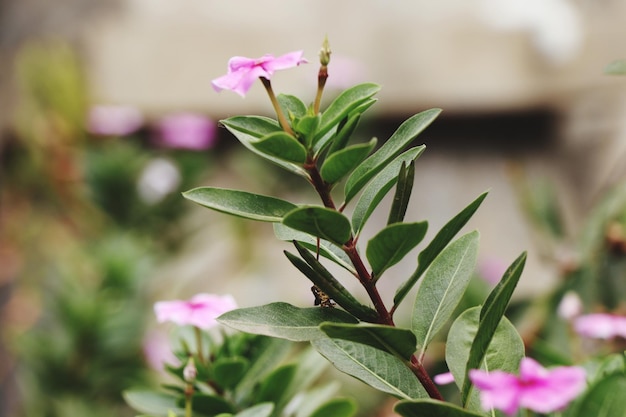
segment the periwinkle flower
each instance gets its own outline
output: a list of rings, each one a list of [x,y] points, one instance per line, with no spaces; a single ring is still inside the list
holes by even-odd
[[[582,301],[578,295],[573,291],[569,291],[564,294],[558,306],[557,311],[558,316],[566,320],[572,320],[581,314],[583,310],[583,305]]]
[[[188,300],[161,301],[154,304],[154,309],[158,322],[165,322],[169,321],[179,325],[189,325],[206,330],[216,326],[218,323],[215,318],[226,312],[238,308],[234,299],[231,295],[219,295],[202,293],[194,296]]]
[[[231,90],[244,97],[257,78],[262,77],[269,80],[275,71],[295,67],[303,63],[307,63],[307,60],[302,57],[304,51],[295,51],[278,57],[268,54],[256,59],[237,56],[231,58],[228,63],[228,70],[227,74],[213,80],[212,83],[213,88],[218,92],[222,90]]]
[[[480,391],[481,404],[485,410],[498,409],[509,415],[515,414],[520,407],[529,409],[539,413],[548,413],[563,409],[585,389],[586,383],[586,376],[583,368],[574,366],[568,367],[564,366],[551,369],[546,369],[534,360],[530,358],[523,358],[520,364],[520,372],[519,376],[501,371],[488,372],[474,369],[469,371],[469,377],[472,382]]]
[[[150,205],[159,203],[167,196],[177,189],[182,179],[181,174],[177,166],[170,160],[163,158],[155,158],[148,163],[140,174],[137,184],[137,191],[139,196],[145,203]]]
[[[577,317],[574,321],[574,328],[578,334],[589,338],[606,339],[612,339],[616,337],[626,338],[626,317],[612,314],[602,313],[596,313]]]
[[[144,122],[144,118],[141,112],[135,107],[123,105],[98,105],[91,108],[88,115],[87,126],[87,130],[91,133],[96,135],[113,136],[122,136],[130,134],[138,130]]]
[[[193,113],[175,113],[165,116],[156,122],[156,140],[159,145],[168,148],[194,150],[198,151],[208,149],[214,146],[217,136],[217,126],[215,122],[209,118],[199,114]]]

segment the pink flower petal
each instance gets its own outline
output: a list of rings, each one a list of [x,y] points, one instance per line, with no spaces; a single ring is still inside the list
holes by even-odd
[[[521,391],[515,376],[502,371],[494,371],[490,373],[479,370],[470,370],[469,375],[472,382],[480,391],[481,403],[485,411],[495,408],[504,411],[507,415],[512,415],[516,413],[519,407],[519,399]]]
[[[453,374],[450,372],[446,372],[434,376],[433,381],[434,379],[434,382],[440,385],[444,385],[452,383],[455,381]]]
[[[162,146],[177,149],[202,150],[210,148],[214,145],[217,134],[217,124],[212,120],[199,114],[191,113],[176,113],[165,116],[156,123],[156,142]]]
[[[611,339],[619,335],[625,325],[626,318],[622,318],[609,314],[598,313],[596,314],[589,314],[576,318],[574,322],[574,328],[579,335],[591,338]]]
[[[142,113],[136,108],[131,106],[117,105],[99,105],[91,108],[89,112],[87,123],[87,130],[91,133],[96,135],[117,136],[122,136],[127,135],[136,131],[141,127],[144,121]]]
[[[208,329],[217,325],[216,318],[226,312],[238,308],[233,297],[229,295],[221,296],[210,294],[199,294],[186,301],[177,300],[171,301],[163,301],[155,303],[154,308],[158,323],[159,322],[171,321],[179,325],[192,325],[204,329]]]

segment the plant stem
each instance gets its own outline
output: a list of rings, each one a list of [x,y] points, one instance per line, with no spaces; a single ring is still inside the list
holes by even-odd
[[[194,388],[193,389],[193,384],[189,383],[188,383],[185,389],[185,417],[192,417],[193,412],[192,409],[193,392]]]
[[[322,65],[318,73],[318,86],[315,100],[314,105],[314,114],[318,114],[320,109],[321,101],[323,93],[324,87],[326,83],[328,76],[327,65]]]
[[[199,359],[200,363],[204,364],[206,363],[204,358],[202,340],[202,335],[201,331],[199,327],[194,326],[194,330],[196,341],[198,359]]]
[[[296,136],[290,126],[288,121],[283,112],[281,108],[273,91],[270,80],[264,77],[259,77],[265,88],[267,92],[271,102],[277,115],[278,120],[281,126],[285,132],[295,137]]]
[[[443,397],[425,369],[423,365],[417,359],[413,354],[410,363],[410,369],[416,376],[431,398],[444,401]]]

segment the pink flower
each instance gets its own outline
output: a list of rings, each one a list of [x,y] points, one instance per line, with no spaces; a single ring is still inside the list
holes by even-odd
[[[507,269],[508,265],[503,262],[502,259],[492,256],[491,257],[487,257],[481,260],[478,269],[479,275],[483,280],[489,284],[494,286],[500,281]]]
[[[269,54],[257,59],[236,56],[231,58],[228,63],[228,70],[227,74],[212,81],[213,88],[218,92],[225,89],[231,90],[244,97],[255,80],[261,76],[269,80],[275,71],[295,67],[303,63],[307,63],[306,59],[302,58],[303,51],[296,51],[277,57]]]
[[[573,291],[569,291],[564,294],[558,306],[557,311],[558,316],[566,320],[572,320],[576,317],[580,315],[583,309],[583,305],[582,301],[578,295]]]
[[[501,371],[486,372],[481,370],[469,370],[469,376],[472,382],[480,391],[482,407],[487,411],[492,408],[501,410],[510,415],[515,414],[520,406],[541,413],[547,413],[565,408],[569,402],[576,398],[586,387],[586,378],[584,369],[579,367],[559,367],[548,370],[531,358],[523,358],[520,365],[520,375],[518,376]]]
[[[87,129],[90,133],[98,135],[115,136],[122,136],[127,135],[136,131],[142,126],[144,119],[140,111],[135,107],[119,105],[99,105],[91,108],[88,116]]]
[[[208,329],[217,325],[216,318],[226,312],[237,308],[236,302],[232,296],[228,295],[221,296],[212,294],[198,294],[186,301],[179,300],[155,302],[154,309],[158,322],[163,322],[170,321],[180,325],[190,325],[204,329]]]
[[[173,353],[169,344],[169,340],[167,336],[161,332],[154,330],[146,334],[143,343],[143,351],[147,362],[150,367],[158,371],[163,372],[166,364],[178,366],[179,362],[178,358]]]
[[[434,382],[438,384],[439,385],[444,385],[449,384],[454,382],[454,377],[452,373],[450,372],[446,372],[434,376],[433,378]]]
[[[594,314],[590,314],[578,317],[574,322],[574,328],[578,334],[589,338],[610,339],[617,337],[626,338],[626,317],[611,314],[598,313]]]
[[[207,117],[198,114],[190,113],[178,113],[168,115],[159,120],[156,125],[157,133],[157,142],[164,147],[180,149],[197,150],[202,150],[210,148],[215,144],[217,129],[216,123]]]

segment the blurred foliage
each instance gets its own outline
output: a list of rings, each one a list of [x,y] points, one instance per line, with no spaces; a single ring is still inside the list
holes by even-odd
[[[0,142],[0,175],[3,180],[0,198],[0,249],[11,258],[4,261],[16,266],[4,285],[0,280],[1,317],[0,336],[8,346],[9,358],[0,357],[0,368],[15,369],[19,383],[19,410],[0,409],[0,414],[56,417],[132,415],[120,393],[133,385],[149,383],[150,376],[145,363],[142,345],[147,315],[151,310],[148,288],[150,274],[178,247],[183,235],[179,221],[187,205],[180,196],[180,191],[194,185],[212,164],[209,153],[154,148],[147,139],[147,130],[123,137],[90,135],[85,128],[91,100],[81,62],[68,46],[58,43],[35,43],[24,46],[15,62],[19,89],[19,103],[12,129]],[[170,188],[150,200],[142,197],[137,184],[153,160],[166,160],[178,176]]]

